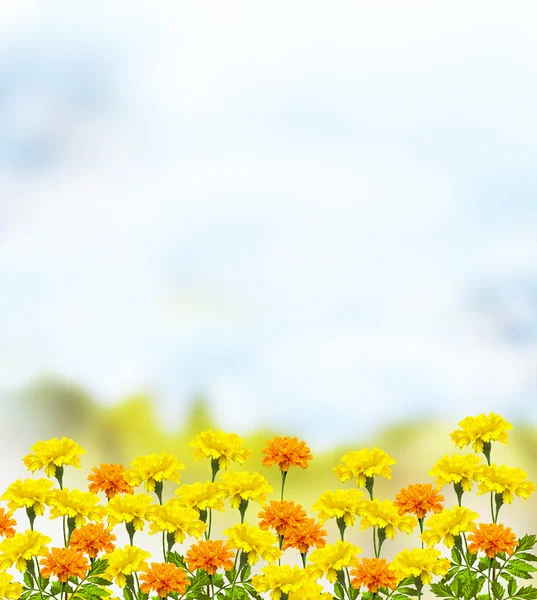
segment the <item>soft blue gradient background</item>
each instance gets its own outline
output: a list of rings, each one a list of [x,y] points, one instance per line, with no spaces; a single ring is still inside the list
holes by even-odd
[[[302,436],[318,448],[374,430],[382,423],[427,416],[457,421],[466,415],[493,410],[511,420],[536,422],[537,262],[537,47],[535,2],[216,2],[31,2],[3,2],[0,14],[0,386],[3,402],[13,410],[12,393],[40,374],[51,373],[82,383],[106,405],[140,389],[154,392],[163,422],[177,424],[192,394],[205,390],[221,427],[242,433],[264,425]]]

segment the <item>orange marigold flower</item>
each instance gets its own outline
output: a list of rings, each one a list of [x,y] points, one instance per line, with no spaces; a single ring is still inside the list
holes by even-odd
[[[220,540],[205,540],[192,545],[188,551],[185,558],[190,570],[204,569],[210,575],[214,574],[218,569],[222,568],[226,571],[233,569],[233,559],[234,555],[233,551]]]
[[[85,578],[90,565],[88,559],[82,554],[75,549],[61,547],[63,548],[52,548],[47,556],[42,558],[40,562],[42,566],[41,573],[44,578],[48,579],[53,575],[57,577],[60,582],[67,582],[69,577],[76,577]]]
[[[112,464],[101,464],[100,467],[94,467],[91,474],[88,476],[89,486],[89,491],[93,493],[104,492],[109,499],[120,493],[126,493],[133,494],[134,490],[132,486],[128,484],[124,476],[125,470],[124,465]]]
[[[266,530],[271,528],[275,530],[278,535],[285,535],[287,528],[291,527],[295,527],[305,519],[307,514],[303,507],[295,502],[285,500],[277,501],[271,500],[258,515],[260,528]]]
[[[351,583],[354,588],[359,588],[363,585],[367,587],[370,593],[377,593],[379,588],[386,587],[394,590],[397,586],[398,580],[394,573],[390,570],[386,559],[374,558],[363,558],[356,567],[351,570],[350,575],[352,576]]]
[[[399,491],[393,504],[397,507],[400,515],[413,514],[419,519],[423,519],[428,512],[440,513],[443,509],[442,503],[445,497],[439,493],[438,490],[433,488],[431,484],[411,484],[406,488],[404,488]]]
[[[303,469],[307,469],[307,464],[313,457],[309,448],[304,441],[300,441],[297,437],[291,437],[287,436],[283,437],[276,436],[273,440],[267,442],[267,446],[261,451],[265,455],[262,461],[264,466],[268,467],[274,464],[278,465],[281,471],[288,471],[291,466],[299,466]]]
[[[8,512],[3,508],[0,508],[0,536],[4,536],[8,538],[12,538],[15,534],[14,526],[16,526],[16,521],[12,517],[12,513]]]
[[[175,592],[181,594],[185,593],[188,582],[188,578],[186,574],[182,569],[171,563],[153,563],[140,574],[140,580],[144,582],[139,585],[142,592],[147,593],[154,591],[161,597],[166,598],[170,592]]]
[[[479,523],[468,536],[468,542],[471,542],[468,547],[469,552],[476,555],[480,550],[484,552],[488,558],[494,558],[498,552],[503,552],[512,555],[515,547],[519,545],[516,536],[510,528],[503,525],[494,523],[488,524]]]
[[[100,552],[111,553],[115,548],[114,542],[116,537],[109,528],[106,528],[104,524],[100,523],[97,524],[89,523],[80,528],[76,528],[73,532],[71,537],[69,546],[73,549],[86,554],[91,558],[95,558]]]
[[[306,518],[295,525],[287,528],[283,540],[282,549],[293,548],[298,549],[301,554],[307,553],[312,546],[319,548],[323,548],[326,544],[325,538],[327,534],[326,530],[322,528],[322,524],[317,522],[312,518]]]

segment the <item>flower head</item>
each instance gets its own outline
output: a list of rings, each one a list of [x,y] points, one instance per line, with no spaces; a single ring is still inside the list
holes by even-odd
[[[16,531],[14,527],[16,525],[16,521],[12,517],[12,513],[8,512],[2,507],[0,510],[0,537],[5,537],[10,538],[14,536]]]
[[[445,558],[441,558],[441,554],[438,550],[431,548],[421,549],[415,548],[411,550],[405,549],[397,554],[394,559],[389,565],[389,569],[394,573],[399,581],[408,577],[420,577],[423,584],[431,584],[433,575],[445,575],[450,567],[450,561]]]
[[[308,579],[307,575],[295,591],[290,591],[288,595],[288,600],[332,600],[333,596],[329,593],[325,592],[323,586],[312,579]]]
[[[50,538],[36,531],[29,530],[24,533],[18,533],[11,538],[3,540],[0,544],[0,570],[4,570],[11,567],[15,564],[16,568],[21,572],[25,571],[27,567],[27,561],[35,557],[43,556],[47,554],[46,545],[52,541]]]
[[[471,530],[474,522],[480,516],[466,507],[456,506],[451,509],[445,509],[441,513],[430,516],[425,522],[425,529],[420,537],[426,545],[432,546],[443,541],[447,548],[451,548],[455,542],[454,537]]]
[[[365,500],[362,505],[360,517],[361,525],[361,529],[377,526],[385,531],[386,537],[393,538],[398,530],[410,534],[418,523],[415,517],[406,515],[401,515],[395,505],[391,502],[387,500],[382,501],[375,499],[373,500]]]
[[[351,570],[350,574],[352,577],[351,582],[352,586],[359,589],[363,585],[367,587],[370,593],[374,593],[378,592],[379,588],[388,588],[393,590],[397,587],[398,579],[390,569],[386,559],[374,558],[363,558],[356,567]]]
[[[143,530],[145,520],[150,520],[155,510],[155,506],[150,496],[146,494],[135,494],[131,496],[116,496],[109,501],[106,507],[106,510],[109,522],[112,526],[122,522],[127,523],[132,523],[135,530]]]
[[[337,572],[346,567],[356,566],[357,562],[357,554],[361,552],[360,548],[347,542],[338,540],[335,544],[328,544],[323,548],[314,550],[309,557],[308,573],[315,578],[319,578],[325,576],[329,582],[334,582],[337,578]]]
[[[273,534],[256,526],[251,526],[246,523],[236,525],[224,531],[224,533],[228,538],[228,545],[233,548],[240,550],[247,555],[249,561],[253,566],[260,558],[270,563],[278,559],[281,555],[281,551],[277,546],[278,541],[277,537]]]
[[[210,510],[208,509],[223,511],[225,510],[223,499],[226,493],[223,491],[219,482],[212,483],[208,481],[206,483],[198,482],[193,484],[183,485],[176,489],[174,493],[177,497],[178,502],[184,506],[195,510],[199,512]]]
[[[4,571],[0,571],[0,599],[5,600],[18,600],[23,590],[23,586],[18,582],[14,581],[13,576]]]
[[[422,519],[430,512],[438,513],[442,511],[442,503],[444,500],[444,496],[439,494],[438,490],[434,489],[431,484],[411,484],[406,488],[401,489],[397,495],[394,504],[401,515],[408,514],[414,514],[417,518]]]
[[[185,559],[191,572],[198,569],[204,569],[210,575],[214,575],[219,568],[229,572],[233,567],[233,551],[220,540],[207,540],[193,544],[187,552]]]
[[[269,485],[267,481],[263,476],[256,472],[252,473],[245,471],[243,472],[227,472],[222,475],[221,489],[225,493],[225,497],[229,498],[231,507],[234,508],[239,508],[242,501],[248,501],[252,500],[261,503],[265,501],[268,494],[273,492],[273,488]]]
[[[79,552],[85,553],[91,558],[95,558],[100,552],[111,553],[115,548],[114,542],[117,537],[102,523],[97,524],[89,523],[82,527],[74,530],[70,538],[69,547]]]
[[[171,563],[152,563],[140,575],[141,584],[140,587],[141,591],[145,593],[156,592],[159,597],[166,598],[172,592],[180,594],[184,594],[188,585],[188,577],[184,570]]]
[[[280,600],[282,594],[286,594],[290,595],[296,593],[310,580],[304,569],[295,566],[283,565],[269,565],[261,569],[261,574],[255,575],[252,579],[252,585],[257,592],[270,592],[271,600]]]
[[[285,535],[288,528],[294,528],[306,518],[307,514],[301,505],[296,504],[292,501],[283,500],[277,501],[272,500],[265,505],[258,515],[260,527],[265,530],[270,528],[275,530],[278,535]]]
[[[354,478],[358,487],[365,487],[368,478],[375,476],[380,476],[391,480],[391,466],[397,462],[385,452],[375,447],[371,449],[363,449],[359,451],[351,451],[345,454],[341,459],[341,464],[335,467],[334,471],[339,480],[343,482]]]
[[[350,489],[348,490],[337,490],[333,491],[329,490],[321,495],[317,501],[313,504],[312,509],[318,512],[318,516],[321,521],[326,521],[332,518],[343,519],[346,526],[353,526],[355,519],[360,513],[360,509],[363,503],[363,493],[356,489]]]
[[[480,457],[473,455],[446,455],[438,461],[430,471],[428,476],[436,477],[436,482],[439,487],[450,483],[457,484],[461,484],[463,491],[471,491],[473,482],[478,481],[483,468]]]
[[[40,561],[42,567],[41,572],[43,577],[48,579],[54,576],[61,582],[66,582],[71,577],[76,577],[85,578],[90,565],[89,561],[83,554],[72,548],[63,548],[51,548],[49,554]]]
[[[180,480],[180,470],[185,468],[184,464],[179,461],[172,455],[162,451],[161,455],[156,453],[146,456],[142,456],[135,459],[131,462],[131,469],[127,470],[125,474],[125,478],[130,485],[135,487],[143,483],[147,491],[154,491],[156,482],[171,481],[178,483]]]
[[[322,528],[321,524],[317,522],[312,518],[305,518],[294,525],[286,528],[281,549],[294,548],[298,549],[301,554],[307,553],[311,547],[322,548],[326,545],[325,538],[327,534],[326,530]]]
[[[498,441],[504,443],[508,443],[508,436],[507,432],[514,427],[501,416],[491,412],[489,415],[483,414],[473,417],[467,417],[459,422],[459,428],[450,434],[451,438],[459,448],[471,445],[475,452],[482,452],[484,448],[484,443],[489,443],[492,441]]]
[[[513,554],[515,547],[519,545],[516,537],[512,530],[502,524],[493,523],[489,524],[479,523],[468,536],[468,540],[469,544],[468,549],[470,553],[476,554],[480,551],[484,552],[488,558],[494,558],[500,552],[504,552],[509,555]]]
[[[527,480],[527,474],[522,470],[518,468],[512,468],[504,465],[500,466],[493,465],[489,466],[484,466],[483,468],[478,487],[478,496],[490,492],[495,492],[498,494],[502,494],[503,502],[510,504],[516,495],[526,500],[532,494],[536,485]]]
[[[304,441],[300,441],[297,437],[291,437],[287,436],[283,437],[277,436],[272,440],[268,441],[266,447],[262,450],[262,454],[264,454],[263,465],[268,467],[274,464],[278,465],[281,471],[288,471],[291,466],[298,466],[305,470],[309,462],[313,457],[309,448]]]
[[[39,441],[30,448],[32,452],[24,457],[23,461],[27,468],[33,473],[37,470],[44,469],[47,477],[55,476],[57,472],[57,468],[61,468],[66,465],[72,466],[80,468],[80,455],[85,453],[85,450],[72,440],[65,437],[60,438],[53,438],[47,441]]]
[[[153,534],[160,532],[174,533],[174,538],[176,543],[182,543],[187,535],[198,538],[203,534],[206,529],[207,525],[199,519],[199,512],[193,509],[181,505],[176,498],[166,502],[161,506],[157,506],[154,513],[150,517],[151,522],[150,527],[150,533]]]
[[[228,434],[222,431],[214,431],[210,429],[199,434],[190,444],[190,446],[196,448],[194,456],[195,460],[206,458],[213,460],[217,460],[220,469],[227,469],[230,462],[235,462],[242,465],[250,455],[251,451],[243,446],[243,439],[239,436],[235,434]]]
[[[127,545],[122,549],[117,549],[104,556],[108,561],[108,566],[106,571],[104,577],[116,583],[120,587],[126,586],[128,576],[147,567],[147,560],[151,557],[150,553],[137,547],[131,545]]]
[[[18,479],[8,487],[0,499],[6,500],[10,510],[14,511],[20,508],[31,508],[36,515],[43,515],[46,507],[54,497],[53,484],[50,480],[44,478],[36,479],[28,478],[22,481]]]
[[[105,508],[99,504],[99,498],[95,495],[89,492],[84,492],[77,489],[65,489],[61,490],[55,490],[52,498],[50,501],[50,518],[52,519],[65,516],[74,519],[74,523],[76,527],[82,527],[86,522],[86,520],[95,521],[101,521],[105,514]]]
[[[125,469],[124,465],[112,464],[101,464],[99,468],[94,467],[91,473],[88,477],[89,485],[89,491],[93,493],[104,492],[107,498],[113,498],[116,494],[123,493],[133,494],[135,489],[125,480]]]

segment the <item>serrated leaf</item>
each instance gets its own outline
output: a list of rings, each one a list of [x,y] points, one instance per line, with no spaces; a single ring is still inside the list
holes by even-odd
[[[108,586],[112,585],[112,582],[104,578],[96,576],[95,577],[91,576],[93,577],[88,577],[87,581],[94,584]]]
[[[522,560],[534,562],[537,562],[537,556],[533,554],[526,552],[521,552],[516,554],[517,558]]]
[[[516,585],[516,580],[512,579],[511,579],[508,584],[508,588],[507,589],[509,596],[514,596],[516,590],[517,584]]]
[[[462,556],[460,552],[456,547],[452,547],[451,552],[451,556],[454,563],[458,565],[461,565],[462,561]]]
[[[343,600],[345,596],[343,587],[342,586],[337,580],[334,585],[334,591],[337,597]]]
[[[518,539],[519,544],[516,550],[516,553],[528,550],[534,547],[537,540],[537,536],[532,534],[533,535],[526,535]]]
[[[516,593],[515,599],[519,600],[537,600],[537,589],[532,586],[526,586],[519,589]]]
[[[493,583],[492,581],[492,590],[494,597],[499,599],[500,600],[502,599],[505,593],[505,590],[498,581],[494,581]]]
[[[100,575],[104,573],[108,567],[108,559],[99,559],[94,562],[87,576],[95,576]]]
[[[453,598],[455,597],[450,587],[445,584],[441,583],[434,583],[430,586],[433,593],[439,597],[446,598]]]

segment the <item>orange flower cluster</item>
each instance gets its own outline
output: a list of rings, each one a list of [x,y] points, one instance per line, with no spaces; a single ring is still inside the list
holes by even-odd
[[[12,538],[15,534],[15,530],[16,522],[12,517],[11,513],[7,512],[4,508],[0,508],[0,535],[8,538]]]
[[[204,569],[210,575],[215,574],[218,569],[229,570],[233,569],[233,562],[234,554],[232,550],[225,545],[223,541],[219,540],[205,540],[192,545],[188,551],[185,558],[190,570]]]
[[[125,470],[124,465],[110,464],[101,464],[99,468],[95,467],[92,469],[92,473],[87,477],[90,482],[89,491],[93,493],[104,492],[109,499],[120,493],[125,493],[134,494],[134,488],[128,484],[124,476]]]
[[[480,523],[474,529],[468,536],[468,541],[471,542],[468,547],[469,553],[476,554],[480,551],[484,552],[488,558],[493,558],[500,552],[504,552],[512,556],[515,548],[518,544],[517,538],[511,529],[501,524],[492,523],[488,524]]]
[[[185,572],[173,564],[169,563],[152,563],[145,571],[141,573],[140,578],[143,583],[140,584],[141,591],[145,593],[156,592],[159,597],[166,598],[170,592],[185,594],[188,582],[188,578]]]
[[[90,565],[88,559],[73,548],[51,548],[49,554],[40,561],[42,568],[41,570],[42,576],[48,579],[53,575],[61,582],[66,582],[71,577],[76,577],[85,578]]]
[[[428,512],[440,513],[443,509],[444,496],[431,486],[433,484],[411,484],[406,488],[404,488],[399,491],[393,504],[397,507],[400,515],[411,514],[415,515],[419,519],[423,519]]]
[[[75,529],[72,534],[69,546],[73,549],[86,554],[91,558],[95,558],[100,552],[110,553],[116,548],[112,541],[116,541],[116,536],[112,533],[110,529],[105,527],[102,523],[97,524],[89,523],[82,527]]]
[[[363,585],[368,587],[369,592],[376,593],[380,587],[386,587],[393,590],[397,587],[398,580],[394,573],[390,570],[386,559],[374,558],[363,558],[356,567],[352,569],[350,573],[352,577],[351,581],[352,587],[359,588]]]
[[[287,472],[291,466],[298,466],[306,470],[309,461],[313,459],[310,449],[305,442],[300,440],[296,437],[285,436],[285,437],[276,436],[274,439],[268,442],[266,447],[261,451],[264,456],[262,461],[264,466],[269,467],[274,464],[278,465],[281,471]]]

